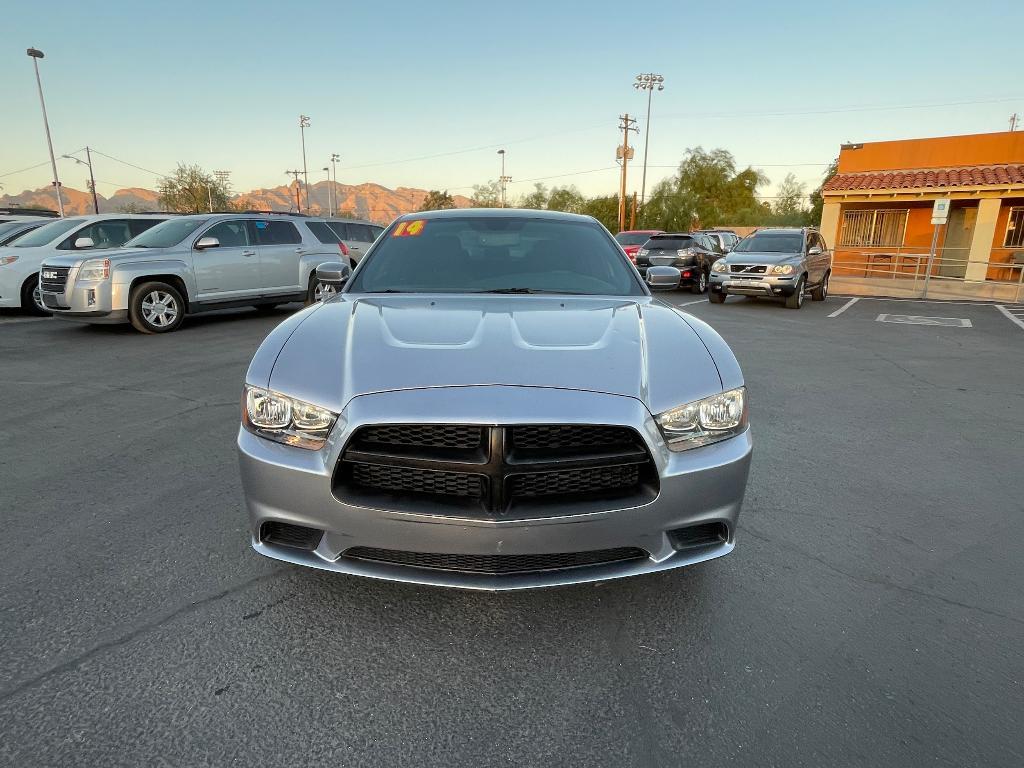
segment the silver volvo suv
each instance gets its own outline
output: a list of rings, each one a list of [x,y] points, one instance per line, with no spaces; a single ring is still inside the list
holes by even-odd
[[[90,323],[130,323],[143,333],[166,333],[177,329],[187,314],[228,307],[247,306],[266,308],[293,301],[311,302],[320,299],[322,289],[313,276],[317,264],[342,258],[344,251],[337,233],[323,221],[300,216],[253,213],[176,216],[132,239],[121,248],[47,258],[40,269],[39,287],[43,304],[54,317]]]
[[[385,579],[458,587],[501,590],[609,579],[689,565],[727,554],[733,550],[752,450],[744,379],[735,357],[718,333],[701,321],[655,298],[607,230],[590,217],[548,212],[491,209],[441,211],[404,215],[379,237],[352,274],[345,263],[322,264],[317,279],[339,287],[337,294],[288,318],[262,342],[246,374],[237,448],[254,549],[263,555],[303,566]],[[651,267],[647,281],[673,289],[681,276],[673,267]]]

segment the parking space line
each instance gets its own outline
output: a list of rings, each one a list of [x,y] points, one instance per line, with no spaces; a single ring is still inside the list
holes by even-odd
[[[993,305],[1012,322],[1024,329],[1024,320],[1017,316],[1003,305]],[[1024,311],[1024,307],[1020,308],[1014,308]]]
[[[699,303],[709,301],[705,298],[702,298],[679,304],[676,304],[677,307],[683,307],[688,306]]]
[[[845,304],[840,308],[827,316],[829,318],[833,318],[838,316],[844,312],[860,300],[860,297],[854,297]]]

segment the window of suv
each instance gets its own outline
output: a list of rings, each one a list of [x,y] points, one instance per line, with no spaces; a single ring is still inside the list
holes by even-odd
[[[346,227],[349,234],[349,239],[359,242],[372,242],[375,238],[371,233],[369,225],[354,223],[347,223]]]
[[[202,236],[215,238],[219,241],[220,247],[244,247],[252,244],[249,233],[249,229],[245,220],[226,220],[218,223],[205,232]]]
[[[49,243],[61,235],[83,224],[87,220],[80,218],[72,218],[57,220],[45,225],[12,243],[12,247],[39,247]]]
[[[151,248],[167,248],[177,245],[183,241],[198,229],[207,223],[208,219],[190,219],[172,219],[163,221],[125,244],[128,247]]]
[[[123,245],[133,237],[130,230],[128,220],[114,219],[106,219],[97,221],[79,230],[68,237],[56,247],[61,250],[72,250],[76,248],[75,243],[79,238],[90,238],[93,242],[93,247],[99,249],[117,248]]]
[[[686,235],[655,235],[650,237],[644,247],[649,250],[653,249],[672,250],[680,250],[694,247],[698,243],[693,237]]]
[[[146,218],[142,219],[132,219],[128,221],[129,229],[133,238],[153,228],[166,220],[161,218]]]
[[[258,245],[278,245],[301,244],[302,240],[300,233],[293,223],[289,221],[255,221]]]
[[[735,246],[734,252],[743,253],[755,252],[778,253],[800,253],[803,245],[803,234],[799,232],[754,232]]]
[[[310,221],[305,223],[307,227],[319,241],[324,244],[335,244],[339,243],[341,239],[335,231],[329,227],[327,223],[319,221]]]

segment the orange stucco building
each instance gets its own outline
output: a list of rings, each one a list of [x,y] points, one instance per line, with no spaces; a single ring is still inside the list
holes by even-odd
[[[835,275],[872,277],[918,277],[927,270],[927,259],[935,229],[931,222],[932,203],[941,197],[952,200],[948,223],[939,227],[936,256],[931,272],[932,276],[978,283],[989,281],[1018,283],[1024,263],[1024,131],[842,145],[837,174],[825,185],[821,230],[828,244],[835,249]]]

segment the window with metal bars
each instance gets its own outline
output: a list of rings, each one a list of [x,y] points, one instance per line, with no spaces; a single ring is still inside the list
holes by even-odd
[[[898,247],[903,245],[909,209],[875,209],[873,210],[856,210],[844,211],[840,239],[840,246],[867,247]]]
[[[1016,207],[1010,209],[1004,240],[1004,247],[1011,248],[1015,248],[1024,246],[1024,207]]]

